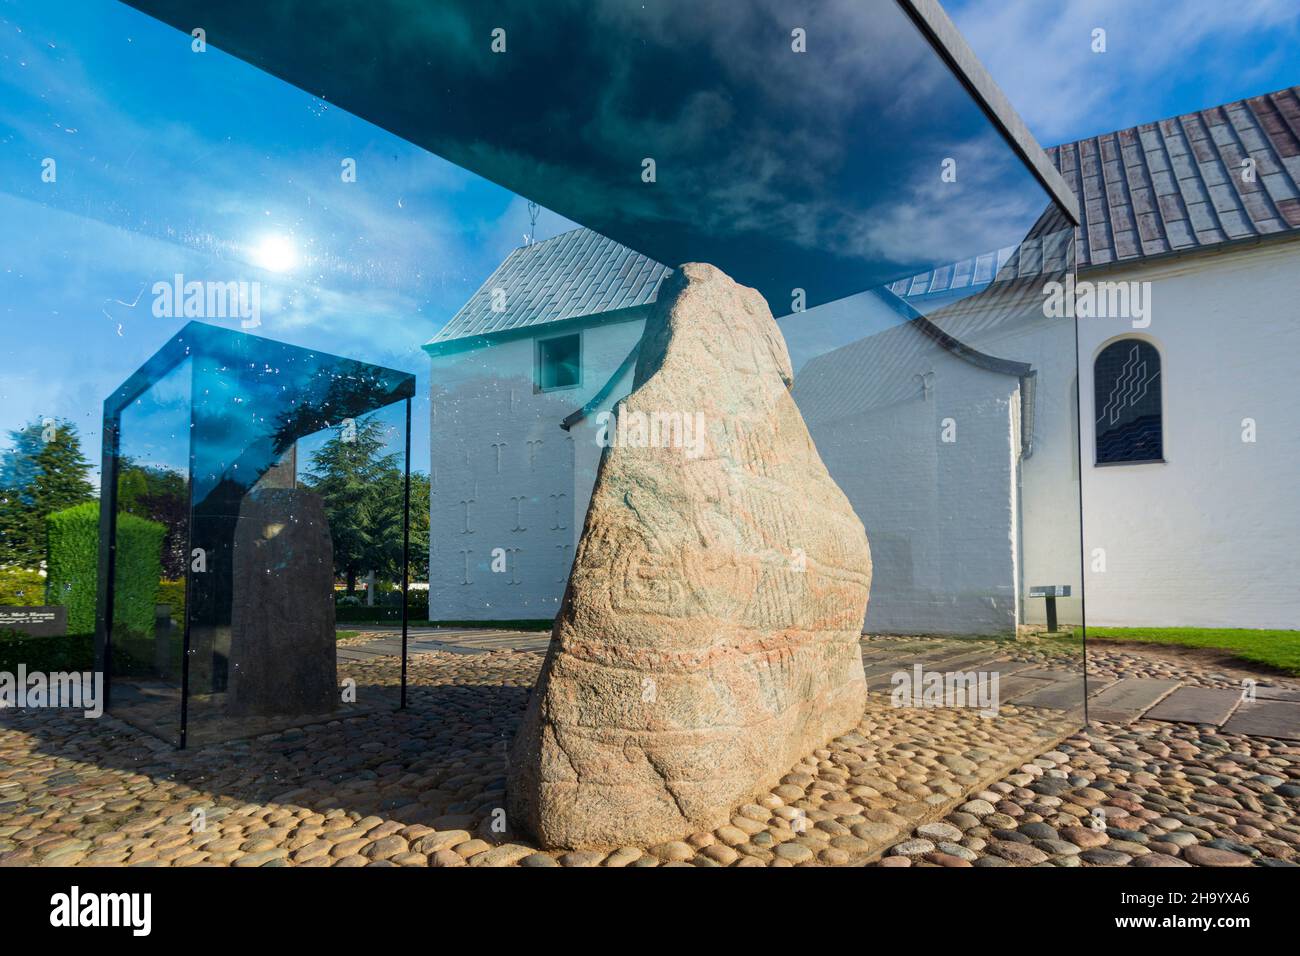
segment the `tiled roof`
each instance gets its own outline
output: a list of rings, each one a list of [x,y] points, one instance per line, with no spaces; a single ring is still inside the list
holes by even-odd
[[[662,279],[672,270],[591,230],[580,228],[534,244],[515,249],[431,341],[430,345],[638,306],[653,302]]]
[[[1300,229],[1300,86],[1279,91],[1050,148],[1048,154],[1080,200],[1082,221],[1077,236],[1077,268],[1135,260]],[[1243,176],[1243,160],[1254,159],[1253,182]]]
[[[1159,256],[1211,248],[1224,243],[1300,231],[1300,86],[1051,148],[1046,151],[1081,200],[1081,224],[1075,231],[1076,270],[1113,265]],[[975,288],[993,281],[1064,268],[1062,234],[1055,231],[1055,216],[1045,215],[1018,246],[1007,247],[890,283],[889,290],[908,299]],[[1243,159],[1254,159],[1253,179],[1243,178]]]

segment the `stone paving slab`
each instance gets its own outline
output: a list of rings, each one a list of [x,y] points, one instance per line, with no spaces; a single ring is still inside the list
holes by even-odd
[[[1090,719],[1118,723],[1129,723],[1144,713],[1181,685],[1181,681],[1141,678],[1125,678],[1090,695],[1088,706]]]
[[[910,665],[902,665],[892,668],[881,674],[869,676],[867,680],[867,687],[868,693],[888,693],[895,687],[891,676],[899,671],[910,673]]]
[[[1051,678],[1026,676],[1023,671],[999,679],[999,694],[1002,702],[1008,702],[1019,696],[1044,687],[1052,682]]]
[[[893,675],[901,671],[911,676],[913,672],[912,662],[909,662],[866,672],[868,693],[888,693],[894,688]],[[928,674],[939,673],[949,673],[955,671],[975,672],[976,668],[969,667],[941,668],[930,666],[924,668],[924,673]],[[978,687],[981,682],[976,682]],[[985,667],[979,670],[987,670]]]
[[[1145,719],[1205,724],[1222,725],[1240,701],[1241,692],[1237,690],[1195,687],[1183,687],[1168,696],[1144,715]]]
[[[1000,683],[1004,682],[1013,675],[1018,675],[1029,669],[1031,665],[1025,662],[1001,659],[990,660],[987,666],[980,669],[996,672],[999,674]]]
[[[1063,670],[1059,668],[1050,668],[1031,667],[1025,669],[1020,672],[1021,676],[1032,678],[1056,681],[1054,680],[1060,680]]]
[[[1018,696],[1014,702],[1019,706],[1023,706],[1068,711],[1082,709],[1086,692],[1084,677],[1063,671],[1064,677],[1050,682],[1045,686],[1033,689],[1026,693]],[[1088,690],[1097,684],[1095,680],[1087,685]]]
[[[922,664],[954,655],[968,649],[957,642],[928,642],[923,645],[899,644],[877,647],[869,643],[863,644],[863,653],[864,661],[882,664],[886,663],[903,662],[908,666],[918,662]]]
[[[342,660],[355,661],[361,661],[386,656],[380,652],[370,650],[362,646],[357,647],[340,647],[337,651],[337,657]]]
[[[401,648],[401,639],[384,638],[361,646],[366,649],[378,653],[391,655],[392,654],[400,654]]]
[[[864,672],[869,681],[873,678],[891,674],[901,668],[898,662],[893,663],[878,663],[873,665],[864,666]],[[864,662],[865,665],[869,662]]]
[[[549,633],[529,632],[494,632],[485,634],[471,634],[460,636],[443,638],[443,643],[455,643],[460,645],[496,649],[500,649],[539,644],[546,645],[550,643],[551,638]]]
[[[1289,740],[1300,740],[1300,702],[1268,700],[1257,700],[1253,702],[1243,702],[1222,727],[1223,733],[1234,733],[1255,736],[1263,736]]]
[[[448,652],[460,654],[482,654],[497,650],[545,651],[550,641],[549,634],[489,630],[473,631],[434,629],[425,628],[408,630],[408,654],[412,655],[425,653]],[[400,633],[394,636],[391,631],[384,631],[382,636],[363,644],[353,644],[338,648],[340,659],[356,661],[378,657],[400,655],[401,649]]]
[[[454,644],[431,641],[420,641],[408,644],[408,653],[412,655],[428,653],[447,652],[458,654],[479,654],[485,652],[481,650]]]
[[[999,650],[991,647],[972,649],[963,643],[953,642],[941,650],[931,649],[925,653],[872,651],[869,655],[864,645],[863,662],[869,690],[890,688],[892,675],[899,671],[911,672],[916,664],[921,664],[926,672],[946,672],[996,669],[1003,675],[1029,666],[1028,664],[1008,662],[999,657]]]
[[[1300,690],[1265,686],[1256,686],[1256,698],[1263,700],[1284,701],[1300,703]]]

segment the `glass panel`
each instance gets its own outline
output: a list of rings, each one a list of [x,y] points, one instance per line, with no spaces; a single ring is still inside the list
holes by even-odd
[[[402,609],[421,622],[419,680],[433,686],[471,682],[474,730],[433,757],[444,783],[425,809],[479,820],[501,795],[494,775],[473,793],[452,792],[463,748],[496,775],[543,657],[493,656],[491,650],[548,651],[598,476],[617,438],[664,282],[685,262],[708,261],[763,296],[792,360],[792,394],[818,453],[867,530],[874,577],[862,624],[870,722],[916,740],[932,732],[929,707],[962,708],[938,732],[947,748],[989,731],[1010,754],[1079,724],[1079,551],[1077,389],[1073,318],[1052,308],[1052,289],[1072,277],[1073,228],[1020,156],[896,2],[814,6],[806,30],[823,52],[800,58],[775,7],[736,22],[730,3],[615,4],[594,21],[588,4],[518,7],[538,32],[493,74],[474,64],[476,16],[411,18],[404,3],[373,7],[349,57],[339,57],[328,31],[294,31],[288,43],[261,4],[204,11],[214,45],[206,54],[176,32],[120,4],[71,14],[36,2],[15,3],[26,29],[0,35],[0,56],[34,65],[3,77],[17,147],[1,156],[0,235],[15,262],[0,275],[0,295],[29,319],[4,345],[13,368],[35,368],[29,387],[62,414],[96,421],[99,398],[115,386],[125,461],[173,462],[153,445],[158,421],[183,422],[178,407],[149,397],[183,367],[191,378],[184,423],[189,486],[186,700],[154,721],[158,732],[193,745],[370,712],[399,700]],[[175,694],[175,634],[114,610],[122,677]],[[403,473],[416,467],[411,520],[428,605],[395,595]],[[768,513],[738,516],[799,540],[803,501],[788,493]],[[691,584],[690,569],[661,565],[633,583],[660,597]],[[100,491],[127,526],[139,485],[130,468]],[[971,673],[974,697],[926,699],[925,678]],[[330,105],[219,51],[222,32],[250,59],[332,99]],[[752,478],[767,462],[733,441],[729,463]],[[735,614],[763,616],[775,590],[758,586]],[[463,707],[457,694],[416,697],[434,716]],[[156,549],[160,581],[178,539],[164,528]],[[725,410],[708,426],[731,442],[737,419]],[[651,535],[653,523],[629,508],[626,533]],[[682,527],[708,508],[683,502],[670,515]],[[49,156],[60,172],[43,181],[30,158]],[[698,410],[685,407],[673,433],[685,439]],[[5,406],[14,425],[35,409]],[[75,368],[79,388],[55,388]],[[341,721],[354,736],[376,725]]]
[[[400,701],[400,670],[381,686],[357,686],[356,677],[339,674],[335,628],[335,570],[352,583],[359,573],[375,572],[385,590],[401,584],[406,428],[405,403],[397,401],[411,384],[409,376],[322,353],[295,348],[255,336],[195,325],[179,337],[195,352],[193,546],[204,567],[191,576],[187,730],[192,742],[259,734],[280,726],[325,721],[353,711],[397,706]]]
[[[190,405],[193,364],[187,357],[121,410],[116,468],[116,543],[113,580],[113,625],[111,633],[111,707],[114,714],[179,746],[181,736],[183,657],[186,616],[190,513]]]

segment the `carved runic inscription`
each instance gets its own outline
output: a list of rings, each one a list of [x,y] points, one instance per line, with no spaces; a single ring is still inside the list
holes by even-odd
[[[665,279],[646,321],[632,389],[622,401],[627,415],[649,418],[667,409],[688,409],[708,423],[708,457],[690,458],[686,447],[647,447],[619,441],[602,450],[586,516],[559,495],[550,495],[557,517],[550,542],[557,585],[568,577],[546,661],[517,730],[505,787],[510,826],[549,848],[578,849],[666,843],[718,828],[733,818],[734,808],[769,788],[791,766],[862,723],[867,694],[860,639],[871,584],[871,561],[864,527],[823,463],[791,393],[794,375],[787,347],[762,295],[706,265],[686,262]],[[582,536],[559,532],[566,506]],[[553,445],[544,465],[568,467]]]
[[[511,532],[522,532],[528,530],[521,523],[521,509],[522,501],[526,500],[526,496],[511,496],[510,500],[515,504],[515,524]]]
[[[463,556],[463,576],[462,585],[468,585],[471,583],[469,573],[469,556],[472,552],[472,549],[458,549]]]
[[[518,565],[519,561],[518,557],[523,549],[516,547],[504,549],[511,556],[508,563],[508,567],[510,575],[510,580],[506,583],[511,586],[519,585],[521,583],[518,577]]]
[[[530,471],[535,470],[536,453],[539,446],[543,445],[543,440],[528,440],[527,443],[529,451],[529,467]]]
[[[562,501],[568,496],[563,493],[554,493],[549,496],[552,499],[554,507],[553,511],[554,515],[554,522],[550,530],[567,530],[567,526],[562,522]]]
[[[472,534],[474,533],[470,526],[470,505],[475,503],[475,498],[463,499],[459,502],[464,508],[464,525],[463,534]]]

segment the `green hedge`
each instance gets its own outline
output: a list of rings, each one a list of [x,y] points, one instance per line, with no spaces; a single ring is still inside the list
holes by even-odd
[[[46,586],[45,578],[38,571],[14,567],[0,568],[0,606],[30,607],[44,605]]]
[[[50,514],[47,520],[48,541],[47,560],[47,599],[50,604],[62,604],[68,606],[68,630],[70,634],[93,633],[95,626],[99,546],[99,502],[90,502]],[[114,599],[114,623],[138,634],[152,634],[161,573],[161,550],[166,531],[162,524],[126,514],[117,517],[116,584]]]
[[[378,594],[376,606],[365,606],[365,591],[361,590],[349,596],[342,592],[336,592],[336,621],[341,623],[360,622],[378,623],[383,622],[401,622],[401,593],[386,590]],[[408,619],[412,621],[428,619],[428,590],[410,590],[407,595]]]
[[[86,671],[94,669],[94,653],[93,634],[71,634],[59,637],[34,637],[8,630],[0,630],[0,671],[16,673],[20,663],[30,672]]]
[[[178,580],[163,580],[159,583],[156,600],[159,605],[169,605],[171,609],[171,616],[175,621],[183,623],[185,619],[186,599],[186,583],[183,578]]]

